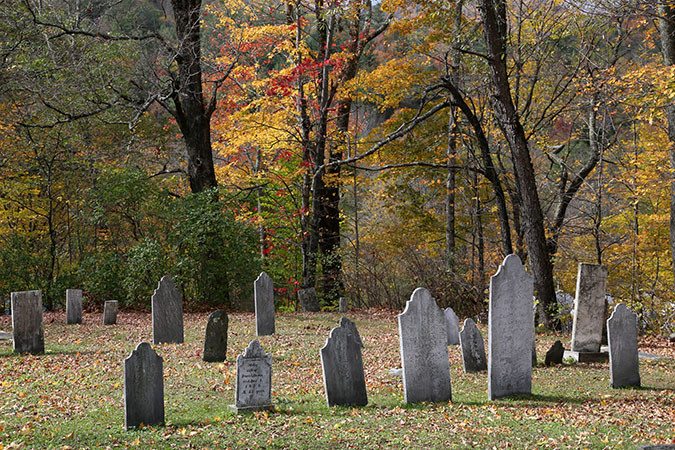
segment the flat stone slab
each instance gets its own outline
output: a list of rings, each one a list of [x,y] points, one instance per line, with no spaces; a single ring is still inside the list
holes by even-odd
[[[675,444],[663,444],[659,445],[648,445],[637,447],[637,450],[675,450]]]
[[[650,354],[645,352],[638,352],[638,357],[642,359],[651,360],[652,360],[673,359],[666,356]]]
[[[401,368],[392,368],[388,370],[388,373],[393,376],[400,377],[402,377],[403,373],[403,369]]]
[[[230,404],[226,407],[231,411],[240,414],[252,413],[258,411],[269,411],[274,409],[271,405],[267,406],[255,406],[243,407],[239,407],[233,404]]]
[[[490,280],[488,338],[488,399],[493,400],[517,394],[530,394],[532,387],[532,374],[534,337],[533,304],[533,277],[527,272],[518,255],[512,254],[506,257]]]
[[[572,358],[577,362],[585,363],[598,362],[605,362],[609,361],[609,352],[579,352],[568,350],[564,351],[564,359],[568,358]]]
[[[403,378],[404,398],[406,403],[429,402],[446,402],[451,400],[451,384],[447,344],[447,324],[444,313],[438,306],[428,290],[418,287],[413,293],[404,310],[398,317],[400,351],[403,370]]]
[[[0,341],[3,341],[12,340],[12,334],[10,333],[0,331]]]

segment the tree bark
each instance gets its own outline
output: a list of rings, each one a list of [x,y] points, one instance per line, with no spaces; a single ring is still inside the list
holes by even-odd
[[[210,119],[215,107],[215,95],[209,105],[205,104],[202,83],[200,27],[201,0],[171,0],[176,23],[176,31],[178,42],[178,50],[176,56],[176,62],[178,66],[178,76],[174,80],[174,92],[172,98],[175,108],[175,117],[184,139],[187,151],[189,185],[192,192],[197,193],[217,186],[212,153],[210,130]]]
[[[670,221],[669,226],[672,269],[675,274],[675,104],[669,103],[665,109],[667,122],[668,138],[668,149],[671,167],[671,178],[670,209]],[[658,22],[661,48],[664,61],[664,65],[669,66],[675,64],[675,5],[669,4],[663,4],[658,6],[659,20]]]
[[[490,68],[493,92],[492,103],[495,115],[511,150],[522,201],[522,217],[527,240],[529,265],[533,274],[536,292],[544,308],[545,316],[545,325],[549,328],[559,328],[559,322],[556,318],[556,299],[551,262],[547,247],[543,214],[539,199],[535,174],[530,155],[527,138],[512,99],[506,60],[506,41],[507,29],[505,0],[481,0],[479,6],[483,27],[483,32],[487,50],[487,57]]]

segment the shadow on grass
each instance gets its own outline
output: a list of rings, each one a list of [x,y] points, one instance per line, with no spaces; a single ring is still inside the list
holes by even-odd
[[[76,354],[84,355],[88,355],[97,353],[92,351],[76,351],[54,350],[47,350],[46,352],[40,353],[16,353],[13,351],[2,353],[0,353],[0,358],[14,358],[24,356],[31,356],[44,357],[66,355],[78,355]]]

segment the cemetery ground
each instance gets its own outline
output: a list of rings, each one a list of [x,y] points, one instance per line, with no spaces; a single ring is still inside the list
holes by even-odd
[[[339,324],[340,313],[277,313],[275,335],[258,337],[265,351],[273,356],[272,377],[273,411],[239,415],[227,409],[234,401],[236,357],[255,336],[255,315],[248,313],[230,314],[227,362],[207,363],[200,360],[208,313],[185,313],[185,343],[153,346],[164,361],[164,382],[166,425],[130,431],[124,431],[123,361],[140,341],[152,342],[150,313],[120,312],[117,325],[103,327],[100,312],[83,314],[83,324],[65,325],[65,311],[45,313],[45,355],[13,355],[11,341],[0,341],[0,448],[119,448],[136,446],[150,448],[439,448],[505,447],[522,448],[630,448],[649,443],[675,443],[675,345],[662,338],[640,337],[640,351],[665,356],[671,359],[640,360],[641,388],[611,389],[608,363],[568,363],[555,367],[543,367],[544,354],[557,338],[569,349],[570,335],[537,333],[538,364],[533,371],[533,395],[494,401],[487,400],[487,373],[463,374],[459,346],[449,346],[452,387],[452,403],[404,405],[401,377],[390,374],[388,369],[401,367],[396,311],[375,310],[345,314],[356,323],[364,344],[363,355],[369,402],[368,407],[326,407],[319,353],[331,329]],[[0,330],[11,331],[10,316],[1,316]],[[486,326],[479,326],[486,337]]]

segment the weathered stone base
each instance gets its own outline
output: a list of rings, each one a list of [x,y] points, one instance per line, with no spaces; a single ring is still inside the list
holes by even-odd
[[[257,411],[267,411],[272,409],[272,405],[262,406],[255,406],[243,407],[239,407],[233,404],[231,404],[227,406],[229,410],[230,410],[237,413],[249,413]]]
[[[584,352],[570,351],[566,350],[564,353],[563,359],[569,358],[573,358],[575,361],[584,363],[585,362],[607,362],[609,359],[609,352]]]

